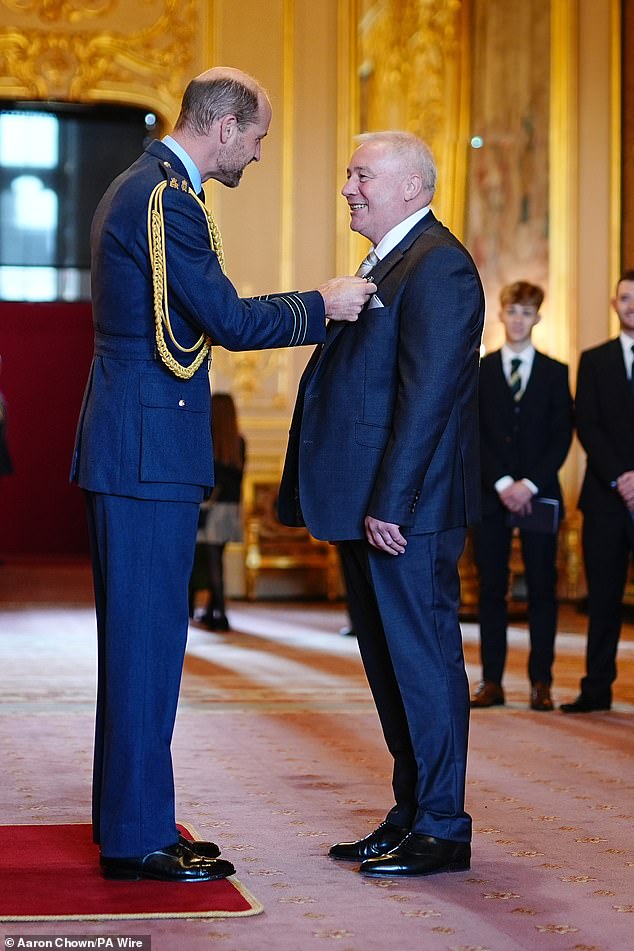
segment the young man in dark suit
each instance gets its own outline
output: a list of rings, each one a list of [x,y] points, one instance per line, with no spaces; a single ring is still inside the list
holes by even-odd
[[[587,456],[587,465],[578,505],[583,513],[582,545],[588,592],[589,620],[586,653],[586,674],[581,683],[581,692],[575,700],[561,705],[562,712],[570,714],[611,709],[612,685],[617,676],[616,659],[622,621],[622,601],[634,543],[634,313],[634,270],[628,270],[619,279],[611,304],[621,324],[619,337],[582,353],[579,364],[576,398],[576,416],[578,436]]]
[[[373,288],[358,278],[335,279],[306,294],[279,294],[264,300],[241,300],[223,270],[222,248],[217,230],[200,197],[203,182],[213,178],[230,188],[239,184],[245,166],[258,159],[271,117],[270,101],[255,80],[238,70],[216,67],[189,83],[175,130],[161,142],[152,142],[143,155],[111,184],[96,210],[91,233],[93,318],[95,327],[95,352],[78,426],[72,476],[86,492],[98,628],[98,690],[93,782],[93,828],[106,878],[184,881],[223,878],[235,871],[214,843],[191,843],[179,836],[175,820],[171,744],[188,627],[188,584],[193,562],[199,505],[214,483],[210,417],[209,354],[212,339],[231,350],[293,346],[324,339],[326,316],[353,320]]]
[[[360,862],[365,875],[422,875],[470,868],[471,820],[464,807],[469,698],[458,619],[459,585],[457,563],[465,541],[466,524],[479,515],[477,384],[484,304],[482,287],[473,261],[458,240],[436,220],[430,208],[437,173],[429,148],[412,134],[386,132],[363,135],[350,161],[343,193],[350,207],[351,228],[367,237],[374,246],[363,269],[378,287],[356,325],[329,328],[325,344],[315,352],[301,379],[280,494],[280,517],[288,524],[305,524],[316,537],[339,543],[348,595],[349,612],[389,750],[394,758],[393,787],[396,802],[379,828],[361,840],[333,845],[332,858]]]
[[[482,522],[475,528],[474,547],[480,582],[479,610],[482,678],[470,705],[481,709],[505,703],[502,682],[507,650],[507,600],[513,517],[520,517],[520,538],[528,592],[530,708],[541,711],[552,711],[551,686],[557,618],[556,572],[557,532],[535,531],[533,526],[521,526],[521,517],[530,513],[535,502],[542,498],[557,500],[562,515],[563,502],[558,473],[567,455],[573,435],[572,402],[565,365],[535,350],[531,335],[539,320],[544,293],[540,287],[521,280],[501,289],[499,316],[505,331],[504,347],[482,358],[479,395],[482,484]]]

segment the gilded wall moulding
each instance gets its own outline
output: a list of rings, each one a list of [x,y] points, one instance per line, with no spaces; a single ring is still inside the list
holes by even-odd
[[[12,11],[23,14],[33,14],[43,21],[50,22],[59,21],[78,22],[83,19],[102,16],[111,12],[118,4],[120,0],[2,0],[2,5]]]
[[[48,100],[63,100],[93,102],[122,102],[152,107],[170,122],[176,117],[182,91],[191,74],[197,48],[197,0],[142,0],[132,12],[117,0],[93,0],[81,4],[65,0],[49,0],[50,18],[58,21],[49,30],[33,26],[33,10],[36,6],[42,19],[42,5],[25,0],[0,0],[0,95]],[[3,26],[2,7],[22,12],[23,25]],[[101,17],[93,29],[77,28],[79,6],[83,13]]]
[[[459,53],[461,0],[383,0],[379,3],[365,2],[360,28],[361,83],[369,88],[362,97],[362,124],[369,129],[381,127],[404,128],[422,136],[431,143],[447,127],[447,97],[453,93],[452,75]]]
[[[462,217],[461,180],[465,172],[459,167],[458,156],[467,116],[465,53],[463,35],[470,0],[361,0],[358,38],[359,116],[361,130],[405,129],[423,138],[431,147],[439,167],[443,212],[453,226],[458,227]]]

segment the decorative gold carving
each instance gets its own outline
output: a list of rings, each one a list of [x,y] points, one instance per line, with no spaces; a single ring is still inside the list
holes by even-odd
[[[114,0],[95,0],[81,4],[66,0],[51,0],[46,4],[49,20],[56,19],[56,28],[44,30],[31,26],[33,15],[26,16],[36,8],[43,19],[43,5],[25,0],[2,0],[0,7],[0,24],[3,6],[23,13],[24,24],[0,27],[0,95],[49,100],[124,102],[152,107],[170,122],[176,117],[183,88],[190,77],[194,47],[197,39],[196,20],[197,0],[143,0],[132,13]],[[74,27],[80,15],[77,8],[81,7],[81,15],[100,16],[99,29],[92,32]]]
[[[44,21],[53,21],[66,20],[71,23],[77,22],[83,18],[102,16],[112,11],[117,5],[118,0],[3,0],[3,5],[18,13],[34,14]],[[146,4],[149,0],[143,0]]]
[[[463,89],[464,75],[463,23],[469,5],[461,0],[365,0],[361,4],[359,34],[360,124],[362,130],[405,129],[422,137],[431,146],[439,167],[439,195],[435,204],[441,203],[448,224],[461,232],[463,207],[454,208],[451,196],[462,185],[455,180],[456,160],[455,149],[465,149],[464,138],[466,111]]]

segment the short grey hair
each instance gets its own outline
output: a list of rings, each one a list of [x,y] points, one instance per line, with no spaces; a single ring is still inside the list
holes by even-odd
[[[235,116],[240,130],[258,120],[260,101],[257,88],[232,78],[216,78],[209,80],[196,78],[189,83],[184,93],[180,113],[175,127],[201,136],[207,135],[215,121],[230,114]]]
[[[359,145],[374,142],[386,145],[392,153],[398,157],[414,171],[420,172],[422,179],[423,187],[433,195],[435,191],[437,179],[437,169],[431,149],[424,141],[414,134],[404,131],[380,131],[362,133],[354,138]]]

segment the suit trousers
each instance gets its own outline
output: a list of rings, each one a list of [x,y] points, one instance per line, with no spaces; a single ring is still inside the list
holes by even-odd
[[[611,686],[617,676],[616,659],[622,621],[622,603],[630,560],[634,547],[634,523],[625,508],[622,513],[583,513],[582,545],[588,592],[588,607],[589,619],[586,652],[586,675],[581,682],[581,691],[591,699],[611,701]]]
[[[507,600],[509,580],[509,566],[513,530],[506,525],[506,511],[485,516],[474,532],[474,548],[480,583],[479,605],[480,643],[483,679],[498,684],[502,683],[507,651]],[[528,673],[531,684],[552,682],[552,670],[558,611],[556,558],[557,554],[557,534],[520,531],[520,543],[527,587],[530,648],[528,663]]]
[[[93,835],[105,857],[137,857],[177,841],[171,747],[188,627],[188,582],[192,567],[199,506],[195,503],[144,500],[86,492],[96,606],[98,642],[98,679],[93,781]]]
[[[471,818],[464,810],[466,761],[469,717],[469,696],[458,617],[459,595],[458,561],[464,545],[465,530],[461,528],[409,537],[405,555],[393,556],[375,550],[364,539],[339,543],[348,596],[348,608],[388,748],[394,759],[393,778],[395,805],[387,814],[388,821],[418,833],[456,841],[471,841]]]

